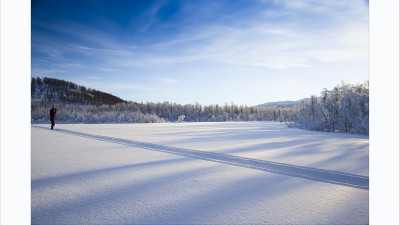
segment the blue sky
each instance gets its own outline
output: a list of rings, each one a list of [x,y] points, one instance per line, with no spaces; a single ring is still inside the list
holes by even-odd
[[[180,103],[221,104],[232,102],[250,106],[272,101],[295,100],[319,94],[325,88],[331,89],[343,80],[351,83],[362,82],[368,79],[368,1],[315,0],[245,0],[241,1],[231,0],[173,1],[87,0],[83,1],[69,0],[33,0],[31,19],[32,76],[51,77],[72,81],[78,84],[110,93],[127,100],[142,102],[150,101],[154,102],[165,101]]]

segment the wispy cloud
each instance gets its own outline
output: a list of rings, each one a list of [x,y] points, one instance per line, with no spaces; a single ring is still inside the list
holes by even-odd
[[[276,4],[281,4],[282,9],[274,11],[274,18],[281,10],[284,15],[292,17],[289,21],[279,21],[271,22],[267,19],[272,13],[263,12],[247,21],[245,27],[239,27],[234,24],[230,24],[193,27],[182,33],[173,40],[135,49],[137,54],[132,54],[121,61],[121,65],[138,67],[142,66],[185,63],[203,60],[239,65],[263,67],[275,69],[281,69],[301,67],[310,67],[315,61],[326,62],[344,61],[358,59],[366,60],[368,45],[368,8],[360,2],[349,6],[340,0],[337,4],[326,1],[319,3],[307,1],[302,2],[280,1]],[[312,21],[316,16],[325,18],[325,22]],[[307,18],[304,13],[312,13]]]
[[[39,77],[47,77],[45,76],[51,77],[55,75],[53,74],[65,74],[66,72],[65,70],[57,69],[52,69],[36,68],[32,68],[31,71],[32,76]]]
[[[126,56],[131,55],[131,52],[129,51],[123,50],[125,49],[121,47],[109,46],[103,46],[96,48],[84,46],[76,44],[70,44],[71,49],[76,51],[82,54],[108,54],[116,56]]]
[[[49,47],[40,49],[51,56],[59,56],[68,51],[74,51],[80,54],[97,58],[103,63],[114,64],[127,67],[144,67],[154,65],[169,65],[204,60],[230,64],[280,69],[300,67],[309,67],[315,61],[328,62],[361,58],[366,59],[368,23],[368,8],[360,1],[334,1],[276,1],[277,8],[262,11],[250,18],[244,18],[245,27],[234,24],[217,24],[193,27],[183,27],[183,31],[173,39],[141,46],[135,46],[128,42],[124,43],[104,32],[73,23],[69,28],[44,24],[39,25],[61,32],[78,37],[96,44],[98,48],[75,43],[71,43],[69,48]],[[308,27],[314,16],[323,16],[328,22],[321,24],[317,21],[313,21],[312,27]],[[292,18],[288,21],[284,20],[271,22],[268,18],[280,16]],[[161,5],[153,8],[154,14]]]
[[[100,80],[101,78],[102,77],[94,76],[88,76],[88,79],[95,80]]]
[[[109,72],[116,72],[120,71],[120,69],[108,68],[99,68],[99,70]]]
[[[178,81],[170,78],[159,78],[155,79],[155,81],[159,81],[167,83],[178,83]]]
[[[60,68],[82,68],[84,65],[80,63],[59,63],[57,64],[54,65]]]
[[[110,93],[114,93],[128,90],[133,91],[138,91],[153,92],[158,90],[158,88],[153,86],[148,85],[141,83],[137,83],[131,82],[127,83],[117,82],[102,81],[99,79],[93,79],[93,76],[87,76],[86,79],[79,78],[72,80],[75,82],[81,85],[95,89],[103,91]]]
[[[81,45],[75,44],[70,44],[70,47],[83,50],[93,50],[93,48],[86,47]]]

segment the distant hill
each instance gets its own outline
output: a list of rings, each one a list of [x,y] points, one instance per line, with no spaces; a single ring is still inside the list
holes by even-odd
[[[307,99],[300,99],[302,100],[292,101],[284,101],[270,102],[258,105],[256,106],[258,107],[271,108],[269,107],[283,108],[287,107],[288,108],[292,108],[296,105],[300,104],[303,101]]]
[[[76,84],[72,82],[51,78],[44,77],[44,78],[37,77],[31,79],[31,100],[32,104],[38,104],[42,103],[47,104],[61,104],[59,103],[68,104],[91,105],[104,105],[102,104],[111,105],[126,102],[126,101],[122,99],[111,94],[88,88]]]

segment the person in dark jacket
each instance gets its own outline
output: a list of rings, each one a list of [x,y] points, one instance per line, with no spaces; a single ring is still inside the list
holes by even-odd
[[[50,110],[50,115],[51,127],[52,131],[55,124],[55,115],[58,110],[59,109],[57,109],[54,107],[53,106]]]

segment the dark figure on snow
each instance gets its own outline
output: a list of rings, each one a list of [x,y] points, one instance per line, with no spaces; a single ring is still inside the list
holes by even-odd
[[[50,110],[50,115],[51,127],[52,131],[55,124],[55,115],[58,110],[59,109],[57,109],[54,107],[53,106]]]

